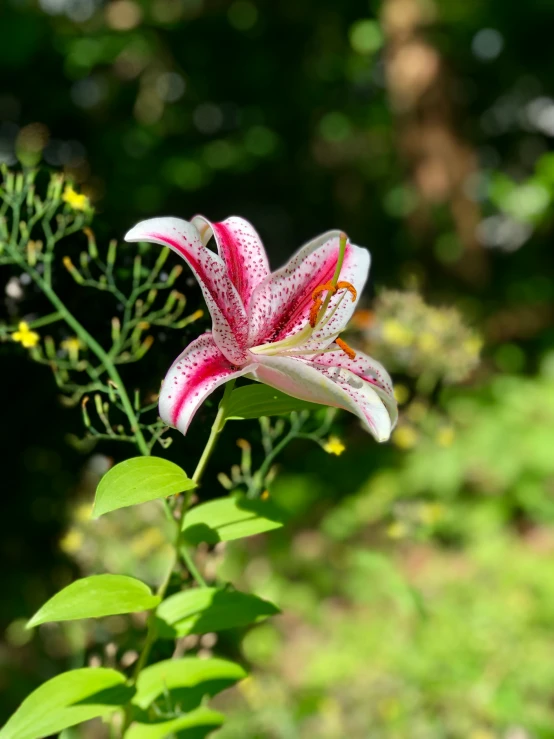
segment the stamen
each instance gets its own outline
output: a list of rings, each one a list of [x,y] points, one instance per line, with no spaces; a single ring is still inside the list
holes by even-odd
[[[348,293],[344,292],[336,303],[332,309],[324,318],[319,325],[320,330],[324,329],[330,322],[334,317],[336,313],[340,307],[344,299]]]
[[[352,295],[352,302],[356,302],[357,292],[354,286],[350,283],[346,281],[341,281],[334,284],[331,280],[315,288],[312,293],[313,304],[312,304],[309,315],[309,324],[313,329],[322,320],[330,300],[335,293],[342,289],[346,290]],[[342,302],[343,297],[342,295],[338,303]],[[325,298],[322,296],[326,293]]]
[[[357,298],[357,291],[354,286],[350,283],[346,281],[341,281],[337,283],[336,288],[338,290],[342,289],[346,289],[351,294],[352,298],[352,302],[355,302]]]
[[[352,360],[356,358],[356,352],[343,340],[338,338],[334,341],[340,348],[348,357],[348,358]]]
[[[321,293],[325,292],[329,292],[333,295],[337,290],[339,285],[335,286],[330,280],[328,282],[318,286],[313,290],[311,299],[315,301],[317,296]]]
[[[325,300],[329,300],[330,296],[334,294],[337,290],[337,288],[330,280],[324,284],[320,285],[313,290],[312,295],[313,304],[311,307],[309,317],[310,327],[315,328],[324,300],[323,293],[327,293]]]
[[[309,318],[309,325],[314,329],[318,321],[318,317],[323,303],[323,298],[321,295],[317,295],[314,299],[314,301],[310,309]]]

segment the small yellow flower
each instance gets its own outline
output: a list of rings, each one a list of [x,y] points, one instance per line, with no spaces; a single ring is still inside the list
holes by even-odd
[[[69,357],[72,361],[76,361],[78,358],[79,352],[82,347],[81,341],[76,337],[69,337],[61,342],[61,348],[63,349],[68,353]]]
[[[413,342],[413,334],[411,330],[395,319],[389,319],[384,322],[382,331],[385,341],[392,345],[400,347],[409,347]]]
[[[23,345],[24,348],[32,348],[36,346],[40,339],[39,334],[31,330],[26,322],[20,322],[18,326],[18,330],[12,334],[12,340]]]
[[[267,500],[270,498],[270,494],[268,490],[267,489],[262,492],[261,497],[260,495],[261,500]]]
[[[90,205],[88,197],[81,193],[77,193],[71,185],[66,185],[61,199],[68,204],[73,210],[83,211],[88,209]]]
[[[339,456],[345,451],[346,447],[339,438],[335,436],[331,436],[323,445],[323,448],[327,453],[332,454]]]
[[[413,427],[406,425],[397,428],[392,435],[392,441],[399,449],[408,450],[416,446],[418,439],[417,431]]]

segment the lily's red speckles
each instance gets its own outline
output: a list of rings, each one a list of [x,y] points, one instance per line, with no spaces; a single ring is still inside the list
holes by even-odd
[[[201,336],[186,348],[170,368],[160,393],[160,414],[165,421],[185,433],[196,410],[206,397],[224,382],[246,374],[294,396],[327,405],[344,408],[358,415],[367,430],[380,440],[387,439],[396,420],[396,408],[390,379],[383,367],[369,357],[350,348],[339,336],[352,316],[369,271],[369,252],[347,241],[340,230],[325,233],[308,243],[280,270],[271,274],[263,244],[252,225],[236,216],[219,223],[212,223],[199,215],[189,222],[173,218],[159,218],[139,223],[125,236],[128,241],[150,241],[168,246],[188,263],[200,284],[213,322],[212,331]],[[208,247],[212,237],[218,253]]]
[[[270,274],[269,266],[266,253],[260,238],[256,231],[248,222],[236,217],[231,217],[220,223],[212,223],[200,216],[193,218],[192,224],[201,230],[204,243],[213,235],[219,254],[225,262],[229,276],[236,288],[245,306],[249,304],[254,288]]]
[[[212,334],[207,332],[191,343],[182,353],[173,364],[165,378],[160,395],[160,414],[167,423],[185,432],[196,410],[207,396],[223,383],[240,376],[248,371],[229,362],[216,345]]]

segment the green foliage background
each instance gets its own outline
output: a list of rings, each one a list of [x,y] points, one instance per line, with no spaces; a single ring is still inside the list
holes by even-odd
[[[442,336],[423,306],[404,311],[382,304],[374,330],[361,327],[358,338],[390,366],[407,395],[394,443],[378,448],[346,417],[339,420],[347,451],[338,459],[300,442],[288,450],[270,494],[291,512],[291,524],[252,543],[228,546],[227,572],[245,588],[276,601],[285,615],[220,645],[225,654],[241,653],[255,668],[253,677],[223,701],[232,718],[220,737],[328,737],[517,739],[554,737],[552,644],[554,584],[550,561],[554,545],[554,360],[552,240],[554,188],[554,71],[550,43],[554,7],[541,0],[524,3],[411,0],[358,1],[138,0],[5,0],[0,9],[0,158],[7,163],[65,169],[97,206],[94,228],[100,241],[120,237],[136,220],[153,215],[245,216],[258,228],[277,267],[308,237],[337,226],[373,252],[372,282],[365,305],[385,288],[419,291],[430,304],[455,307],[484,340],[481,365],[459,385],[442,382],[459,367],[455,326],[448,351],[440,341],[428,353],[419,336]],[[80,433],[79,413],[61,408],[49,373],[8,342],[0,344],[2,484],[0,621],[7,631],[0,653],[1,719],[39,682],[92,656],[81,632],[55,627],[27,641],[20,624],[78,571],[145,571],[154,580],[161,556],[154,513],[119,519],[119,530],[88,529],[79,512],[90,499],[103,457],[88,458],[67,443],[68,432]],[[155,346],[127,378],[155,392],[168,364],[205,322],[157,336]],[[57,288],[100,337],[109,330],[110,313],[101,300],[93,306],[64,273]],[[168,455],[190,469],[202,446],[215,405],[206,405],[187,440],[176,439]],[[46,310],[40,296],[29,290],[20,302],[5,294],[2,318],[11,321]],[[221,494],[216,475],[238,460],[233,435],[227,432],[214,468],[204,487],[206,498]],[[192,310],[201,305],[199,291],[183,272],[179,286]],[[95,639],[108,646],[122,622],[96,626]],[[133,533],[134,548],[116,547],[121,532]],[[245,423],[240,432],[255,444],[258,427]],[[121,459],[123,450],[105,445],[95,451]],[[133,649],[141,625],[137,623],[126,648]],[[3,269],[2,286],[14,275]]]

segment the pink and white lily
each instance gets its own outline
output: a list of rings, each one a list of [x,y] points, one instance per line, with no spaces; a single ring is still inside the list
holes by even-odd
[[[380,441],[388,439],[398,416],[389,375],[379,363],[360,352],[352,350],[339,336],[349,322],[369,272],[370,256],[368,250],[352,245],[340,231],[327,232],[304,245],[283,268],[271,273],[264,247],[255,229],[244,219],[231,217],[220,223],[212,223],[199,215],[190,222],[170,217],[150,219],[139,223],[127,233],[125,239],[131,242],[146,241],[168,246],[188,263],[201,287],[213,322],[212,331],[205,333],[191,343],[173,363],[164,381],[160,396],[160,415],[165,422],[185,433],[196,411],[208,395],[225,382],[246,375],[298,398],[351,411],[360,418],[365,428]],[[213,237],[218,253],[207,247]]]

